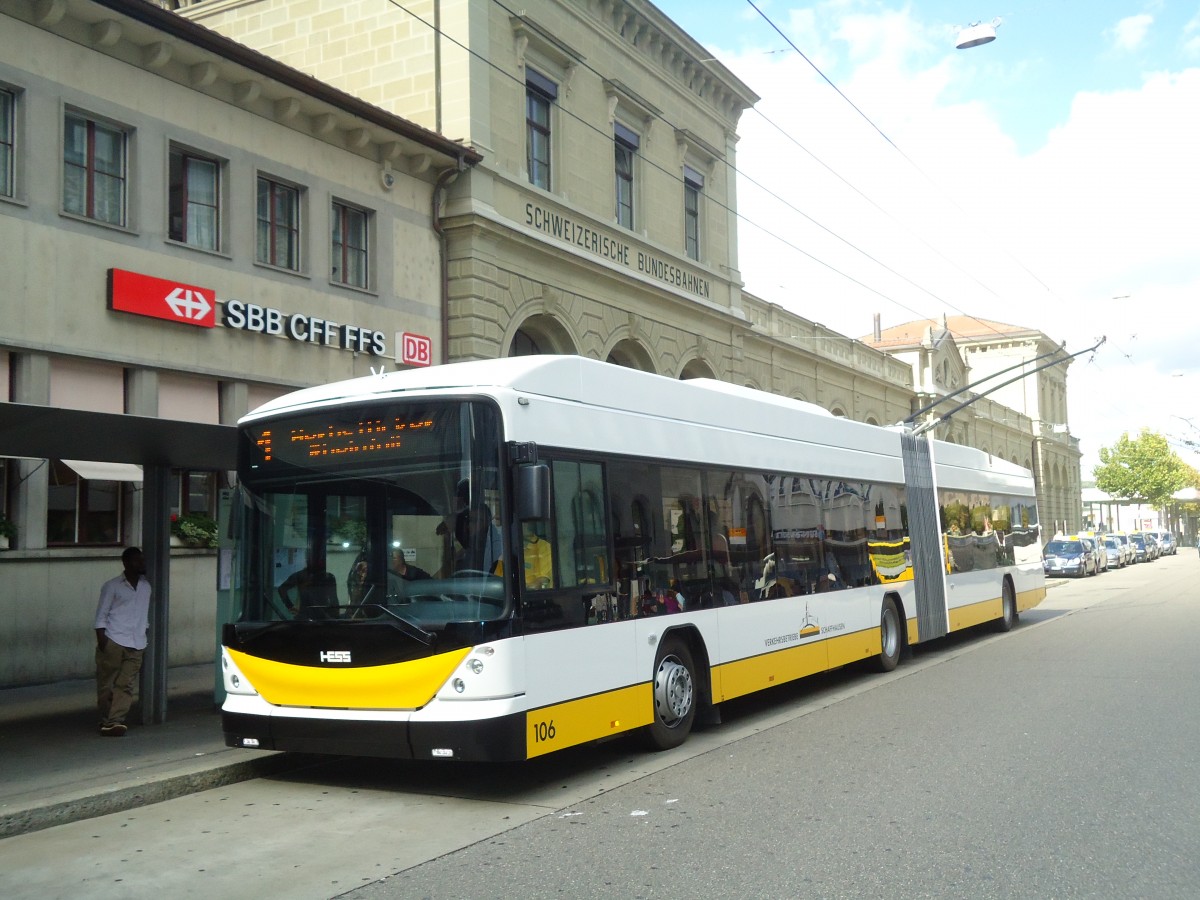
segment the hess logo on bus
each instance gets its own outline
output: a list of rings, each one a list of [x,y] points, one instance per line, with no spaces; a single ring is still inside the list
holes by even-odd
[[[319,656],[320,661],[326,663],[351,663],[351,651],[347,650],[333,650],[331,651],[320,651]]]

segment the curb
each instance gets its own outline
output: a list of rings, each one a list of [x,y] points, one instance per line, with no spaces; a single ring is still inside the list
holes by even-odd
[[[269,756],[236,762],[201,771],[172,776],[142,784],[118,788],[100,793],[0,815],[0,839],[16,836],[91,818],[120,812],[214,788],[289,771],[312,762],[309,756],[274,753]]]

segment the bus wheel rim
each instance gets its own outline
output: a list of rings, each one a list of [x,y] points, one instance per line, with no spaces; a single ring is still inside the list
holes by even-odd
[[[668,727],[672,727],[686,717],[692,706],[694,689],[691,672],[674,657],[667,657],[660,663],[655,680],[655,705],[661,722]]]

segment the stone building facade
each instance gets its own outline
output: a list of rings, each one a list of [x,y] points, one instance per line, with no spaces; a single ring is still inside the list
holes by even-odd
[[[468,145],[482,153],[483,161],[449,186],[442,220],[449,262],[446,360],[485,358],[535,352],[576,353],[674,377],[710,376],[808,400],[850,417],[886,425],[906,415],[911,389],[908,368],[885,355],[743,292],[737,267],[736,172],[737,119],[758,97],[651,4],[538,0],[513,13],[500,4],[447,3],[396,7],[332,0],[295,3],[284,0],[182,0],[179,13]]]

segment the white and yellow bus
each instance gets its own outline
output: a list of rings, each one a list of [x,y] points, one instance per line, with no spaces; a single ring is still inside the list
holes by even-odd
[[[858,661],[892,670],[906,646],[990,621],[1006,631],[1045,595],[1033,480],[1026,470],[978,451],[836,417],[809,404],[710,380],[679,381],[573,356],[535,356],[454,364],[364,378],[290,393],[242,420],[231,622],[222,628],[223,728],[229,746],[422,759],[519,760],[636,730],[658,750],[681,744],[696,720],[715,722],[721,702]]]

